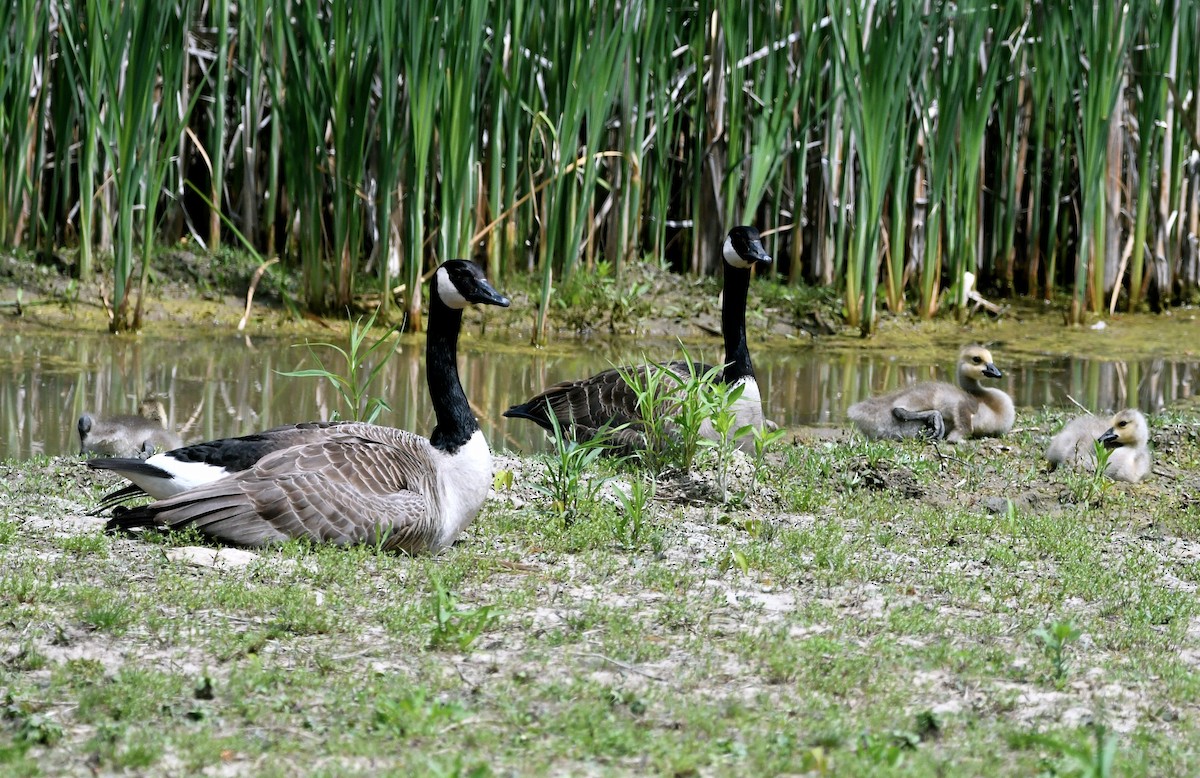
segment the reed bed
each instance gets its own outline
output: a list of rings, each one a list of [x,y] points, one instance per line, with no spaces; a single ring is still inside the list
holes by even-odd
[[[284,0],[11,0],[0,5],[0,138],[0,241],[4,247],[70,254],[79,277],[90,277],[102,256],[114,331],[136,326],[155,247],[187,241],[208,251],[239,241],[300,277],[305,306],[318,313],[342,309],[362,293],[400,302],[411,327],[420,326],[420,277],[442,259],[467,255],[487,264],[494,277],[527,274],[541,280],[539,338],[554,288],[578,272],[613,272],[644,258],[692,273],[715,273],[724,230],[742,221],[772,232],[777,274],[789,282],[836,286],[848,323],[870,333],[880,306],[925,316],[966,309],[969,279],[987,296],[1026,295],[1061,301],[1073,322],[1097,312],[1164,308],[1200,299],[1200,0],[987,3],[981,0],[732,2],[724,0],[574,4],[531,0],[466,0],[450,10],[377,0],[355,3]]]

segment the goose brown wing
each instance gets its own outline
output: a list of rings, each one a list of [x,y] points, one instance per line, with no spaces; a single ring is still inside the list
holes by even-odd
[[[115,511],[109,528],[152,526],[178,528],[193,526],[212,539],[245,546],[260,546],[299,537],[338,544],[374,543],[381,540],[386,547],[414,551],[428,547],[438,533],[427,494],[431,493],[435,479],[427,440],[399,430],[379,429],[369,437],[343,435],[274,452],[243,472],[146,506]]]
[[[628,384],[623,375],[633,374],[643,384],[650,365],[639,365],[632,367],[608,369],[585,379],[565,381],[555,384],[525,403],[510,408],[504,415],[508,417],[530,419],[548,430],[552,429],[550,419],[551,412],[563,428],[573,427],[577,433],[593,433],[605,425],[614,427],[626,424],[636,427],[640,420],[637,392]],[[680,378],[688,376],[688,364],[683,361],[665,363],[666,368]],[[702,375],[712,368],[703,364],[696,364],[697,375]]]

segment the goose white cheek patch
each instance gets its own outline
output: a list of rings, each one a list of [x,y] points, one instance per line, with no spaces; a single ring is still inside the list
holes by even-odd
[[[739,269],[746,269],[751,267],[752,263],[745,260],[737,251],[734,246],[730,237],[727,237],[723,245],[723,257],[728,264]]]
[[[468,302],[458,289],[450,278],[448,272],[443,268],[437,271],[436,276],[436,281],[438,293],[441,300],[449,307],[457,309],[464,309],[468,304]]]

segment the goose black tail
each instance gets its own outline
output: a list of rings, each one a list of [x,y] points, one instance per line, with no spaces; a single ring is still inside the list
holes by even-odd
[[[547,416],[547,409],[545,403],[535,404],[531,401],[523,404],[513,406],[503,413],[503,417],[526,419],[534,422],[548,430],[552,430],[552,427]]]
[[[105,532],[120,534],[127,534],[136,529],[154,528],[158,525],[155,520],[157,512],[152,505],[129,507],[119,505],[113,508],[112,516],[105,525]]]
[[[116,471],[122,474],[137,474],[169,480],[173,478],[171,473],[159,467],[149,464],[144,459],[128,458],[99,458],[86,461],[91,469]]]

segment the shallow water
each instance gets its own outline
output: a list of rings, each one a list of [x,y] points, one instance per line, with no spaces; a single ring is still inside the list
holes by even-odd
[[[135,413],[141,397],[150,390],[164,395],[169,424],[189,442],[248,433],[283,423],[329,418],[344,407],[329,384],[318,379],[284,377],[278,372],[316,366],[305,347],[292,347],[292,341],[226,336],[184,339],[20,333],[0,340],[0,459],[77,453],[76,421],[81,414]],[[808,345],[768,348],[751,346],[769,416],[785,427],[843,425],[846,407],[867,395],[917,380],[949,378],[955,348],[947,348],[945,360],[931,365],[919,354],[892,356],[875,351],[826,350]],[[533,423],[502,418],[502,411],[556,381],[585,376],[623,360],[677,356],[678,344],[582,342],[565,354],[530,350],[482,340],[465,333],[459,352],[463,383],[494,448],[527,451],[544,449],[545,437]],[[998,349],[996,358],[1005,376],[995,384],[1012,394],[1019,408],[1072,405],[1070,398],[1098,412],[1131,404],[1153,412],[1194,394],[1200,365],[1196,359],[1149,358],[1119,361],[1063,357],[1025,357],[1018,363],[1006,362]],[[428,434],[434,421],[424,385],[422,340],[406,340],[382,371],[376,392],[385,395],[393,411],[383,413],[379,422]],[[693,348],[693,357],[720,359],[720,344],[715,340]]]

